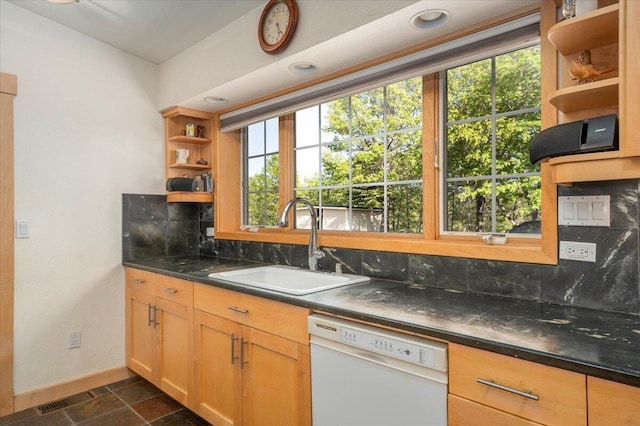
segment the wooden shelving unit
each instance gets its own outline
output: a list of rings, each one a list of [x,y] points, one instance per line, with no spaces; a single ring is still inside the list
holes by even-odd
[[[580,16],[559,22],[549,29],[548,38],[560,54],[566,59],[566,64],[570,62],[569,56],[576,54],[583,50],[590,50],[609,46],[613,49],[617,49],[619,33],[619,4],[614,4]],[[567,84],[550,95],[549,102],[564,113],[607,107],[618,104],[619,78],[615,76],[594,82],[576,86],[571,80],[571,85]]]
[[[618,41],[619,19],[619,4],[613,4],[583,15],[559,22],[549,30],[548,38],[561,55],[566,56],[579,52],[584,49],[591,49],[615,43]]]
[[[637,58],[640,53],[638,38],[639,33],[640,7],[635,0],[621,0],[616,3],[555,24],[548,30],[547,37],[560,55],[560,86],[550,89],[548,99],[549,103],[557,108],[559,123],[567,122],[616,113],[619,120],[620,149],[616,151],[583,154],[553,158],[549,162],[552,168],[553,183],[570,184],[574,182],[640,178],[640,154],[639,141],[633,128],[639,117],[634,111],[636,101],[630,101],[629,90],[637,90],[638,63]],[[577,86],[567,71],[569,66],[581,50],[590,50],[597,69],[618,68],[613,72],[604,76],[598,81]]]
[[[213,113],[181,107],[174,107],[163,112],[163,116],[165,120],[165,140],[166,162],[165,175],[166,179],[177,177],[186,177],[194,179],[197,175],[212,174],[213,156]],[[213,202],[213,192],[167,191],[167,202]],[[204,127],[204,137],[186,136],[186,124]],[[176,163],[176,149],[189,149],[188,163]],[[207,164],[197,164],[197,160],[205,160]]]

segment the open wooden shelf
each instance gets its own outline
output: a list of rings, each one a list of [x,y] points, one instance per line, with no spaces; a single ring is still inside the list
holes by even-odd
[[[618,37],[619,21],[618,17],[619,11],[619,5],[618,3],[601,8],[591,12],[559,22],[550,28],[548,35],[550,41],[563,56],[567,56],[581,51],[587,49],[591,49],[618,42]]]
[[[167,192],[167,201],[170,202],[199,202],[197,203],[213,202],[213,193],[209,192],[199,192],[177,191],[173,191],[171,192]]]
[[[564,113],[610,106],[618,104],[619,83],[619,78],[616,77],[585,84],[573,86],[558,90],[550,96],[549,102]]]
[[[572,184],[576,182],[599,181],[630,179],[637,179],[639,175],[640,165],[640,157],[619,157],[619,151],[614,151],[610,153],[590,154],[580,154],[573,157],[579,157],[580,161],[575,158],[570,162],[562,162],[553,165],[553,183],[560,184]]]
[[[211,143],[211,139],[195,137],[193,137],[182,135],[179,135],[168,138],[169,142],[189,143],[192,144],[206,144]]]
[[[620,154],[618,150],[611,150],[613,151],[597,152],[570,155],[552,158],[549,159],[549,164],[554,165],[568,163],[572,163],[576,162],[576,158],[578,158],[582,161],[593,161],[606,160],[620,157]]]
[[[187,163],[183,164],[179,163],[175,163],[168,166],[169,168],[176,169],[198,170],[210,170],[212,166],[208,165],[204,165],[192,163]]]

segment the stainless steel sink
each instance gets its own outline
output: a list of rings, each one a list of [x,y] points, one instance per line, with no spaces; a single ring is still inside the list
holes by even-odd
[[[349,274],[341,274],[325,272],[312,272],[307,270],[291,267],[274,265],[254,268],[249,268],[232,271],[214,273],[207,275],[211,278],[218,280],[296,295],[302,295],[353,284],[370,281],[369,277]]]

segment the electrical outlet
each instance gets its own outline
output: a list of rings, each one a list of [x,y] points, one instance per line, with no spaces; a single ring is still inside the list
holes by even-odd
[[[69,337],[68,348],[70,349],[79,348],[81,345],[81,331],[73,331],[69,332]]]
[[[596,243],[571,242],[565,241],[560,241],[559,254],[560,259],[590,262],[596,262]]]

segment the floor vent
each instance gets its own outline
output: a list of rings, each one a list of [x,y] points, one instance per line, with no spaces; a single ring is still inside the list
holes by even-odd
[[[86,392],[65,398],[60,400],[45,404],[36,407],[37,414],[41,416],[69,407],[78,403],[90,400],[96,397],[90,392]]]

